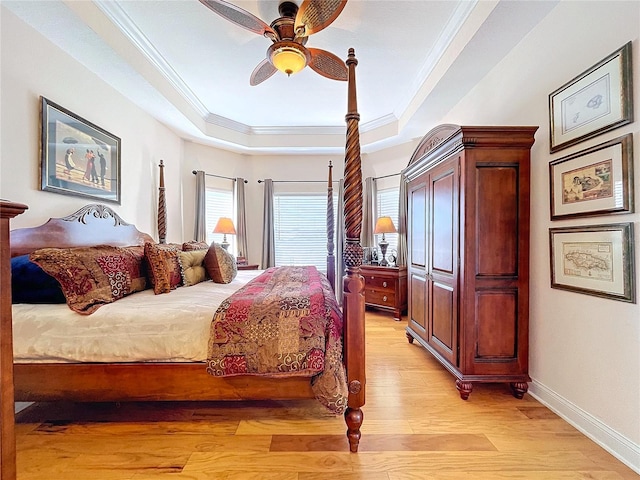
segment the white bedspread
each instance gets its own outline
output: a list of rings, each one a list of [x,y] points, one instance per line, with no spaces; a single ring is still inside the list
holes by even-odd
[[[65,304],[47,305],[15,304],[13,310],[14,361],[19,362],[71,362],[202,361],[206,359],[210,323],[217,308],[223,300],[261,272],[244,270],[229,284],[218,284],[208,281],[188,287],[180,287],[167,294],[154,295],[153,290],[149,289],[123,298],[111,304],[104,305],[91,315],[86,316],[75,313]]]

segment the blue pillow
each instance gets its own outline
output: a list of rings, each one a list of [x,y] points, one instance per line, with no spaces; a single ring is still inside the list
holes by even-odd
[[[59,283],[56,279],[42,270],[40,266],[34,263],[29,260],[29,255],[24,255],[11,258],[11,270],[12,274],[11,278],[12,288],[12,303],[46,304],[65,303],[66,299]]]

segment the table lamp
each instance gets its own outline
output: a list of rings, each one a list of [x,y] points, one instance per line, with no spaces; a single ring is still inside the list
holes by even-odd
[[[380,263],[381,266],[389,266],[388,262],[385,257],[388,245],[388,243],[385,238],[385,233],[396,233],[397,231],[393,223],[392,219],[388,216],[383,216],[378,218],[375,227],[374,234],[382,234],[382,239],[378,244],[380,248],[382,256]]]
[[[220,217],[212,233],[221,233],[224,235],[221,245],[227,251],[229,244],[225,235],[230,234],[236,235],[236,231],[232,219],[227,217]]]

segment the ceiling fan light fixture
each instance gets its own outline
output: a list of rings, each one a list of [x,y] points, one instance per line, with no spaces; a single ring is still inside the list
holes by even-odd
[[[302,70],[307,64],[310,59],[310,55],[305,47],[294,42],[279,42],[272,45],[269,51],[269,58],[274,67],[289,76]]]

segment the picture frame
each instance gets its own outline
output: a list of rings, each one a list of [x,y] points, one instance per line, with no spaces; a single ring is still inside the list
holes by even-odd
[[[585,150],[551,161],[549,168],[551,220],[575,217],[634,212],[633,151],[633,134],[627,134]]]
[[[584,140],[633,122],[632,74],[632,60],[631,41],[553,92],[549,96],[550,142],[550,152],[554,153]]]
[[[551,288],[564,290],[632,303],[636,303],[635,290],[635,259],[633,237],[633,222],[586,226],[553,228],[549,229],[551,269]]]
[[[121,141],[118,137],[44,97],[41,97],[40,107],[41,139],[40,151],[41,155],[41,163],[40,184],[41,190],[67,195],[78,196],[100,201],[121,204]]]

